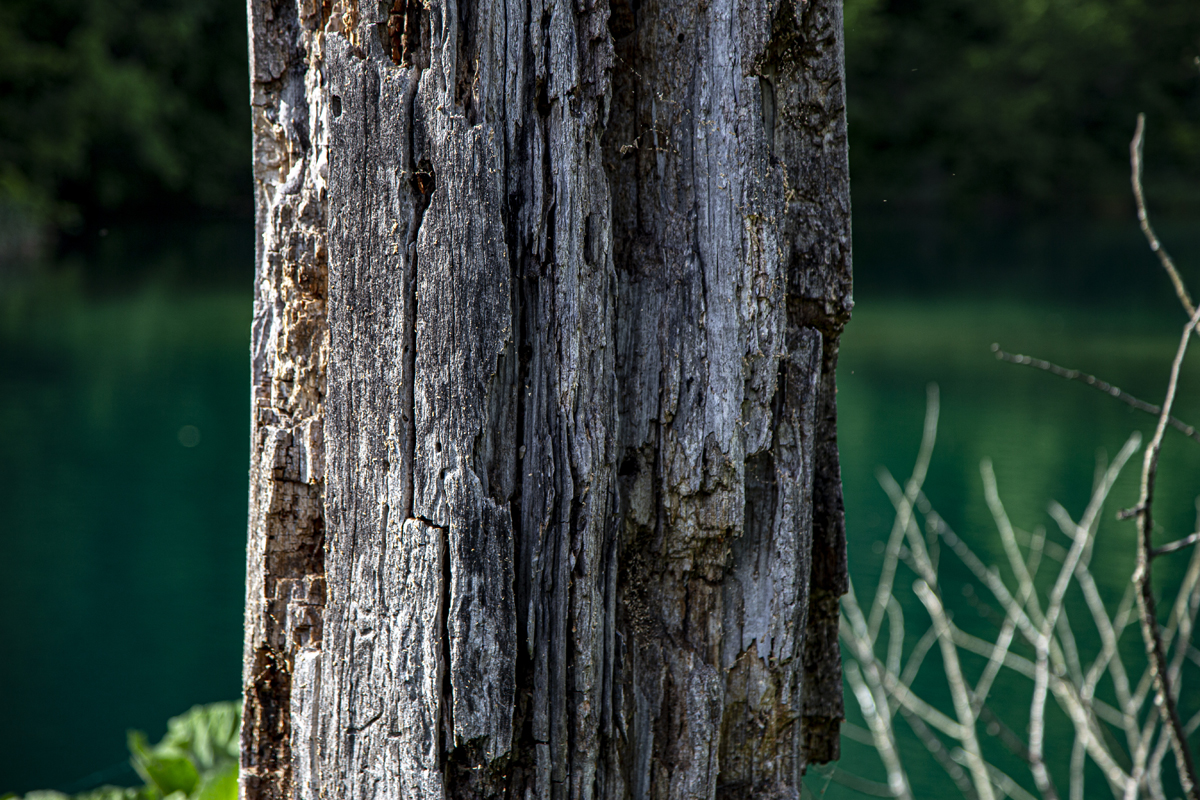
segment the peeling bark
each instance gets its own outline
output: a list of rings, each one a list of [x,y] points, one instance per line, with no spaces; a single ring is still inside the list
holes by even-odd
[[[259,238],[253,357],[254,401],[242,768],[242,798],[798,798],[805,764],[835,759],[842,706],[836,603],[846,583],[844,526],[836,444],[836,343],[853,305],[839,0],[577,0],[400,0],[384,3],[249,0]]]

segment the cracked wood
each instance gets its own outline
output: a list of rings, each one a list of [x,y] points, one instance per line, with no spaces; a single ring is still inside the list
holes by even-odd
[[[242,793],[243,798],[798,798],[804,766],[836,757],[841,691],[836,602],[846,583],[844,524],[836,443],[836,343],[852,307],[840,2],[836,0],[438,0],[364,4],[350,0],[249,0],[259,243],[253,357],[255,401],[248,566]]]

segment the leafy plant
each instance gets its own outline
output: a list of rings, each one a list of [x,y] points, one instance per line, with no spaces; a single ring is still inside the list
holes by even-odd
[[[169,720],[167,732],[161,741],[151,747],[142,731],[129,731],[128,738],[131,762],[144,784],[138,787],[103,786],[71,796],[58,791],[32,791],[20,798],[12,794],[1,796],[0,800],[236,800],[238,792],[238,767],[240,703],[223,702],[196,706],[185,713]]]

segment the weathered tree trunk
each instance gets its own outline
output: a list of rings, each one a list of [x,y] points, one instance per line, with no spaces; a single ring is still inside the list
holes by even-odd
[[[253,354],[254,403],[242,765],[243,800],[398,798],[797,798],[804,764],[836,758],[842,695],[836,608],[846,576],[834,385],[838,336],[850,313],[850,213],[846,150],[840,0],[391,0],[249,0],[259,239]]]

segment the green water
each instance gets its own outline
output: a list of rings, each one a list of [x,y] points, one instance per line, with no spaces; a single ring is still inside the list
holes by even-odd
[[[120,783],[126,729],[140,727],[156,739],[167,718],[193,704],[238,696],[248,447],[249,230],[206,238],[125,234],[125,244],[30,277],[0,282],[0,631],[0,789],[79,788],[99,769]],[[928,382],[939,384],[943,417],[926,493],[948,522],[988,560],[1004,559],[982,496],[978,461],[990,456],[1014,523],[1027,530],[1052,524],[1044,509],[1052,498],[1078,516],[1089,494],[1098,447],[1113,455],[1135,428],[1149,434],[1153,421],[1086,387],[993,360],[991,342],[1095,373],[1152,402],[1160,402],[1182,319],[1165,288],[1137,288],[1129,308],[1108,262],[1081,302],[1053,281],[1024,298],[1018,282],[998,280],[996,292],[956,284],[938,300],[906,300],[893,261],[909,259],[913,275],[934,274],[923,258],[954,260],[936,248],[925,254],[915,245],[899,254],[866,237],[860,249],[858,307],[844,340],[840,374],[840,430],[852,573],[862,595],[873,585],[881,557],[875,545],[891,528],[891,508],[874,475],[882,465],[903,481],[917,452]],[[1156,515],[1166,536],[1193,530],[1200,446],[1168,432]],[[1132,572],[1132,526],[1106,515],[1094,562],[1102,594],[1115,605]],[[987,630],[977,602],[958,594],[968,575],[946,555],[942,580],[961,625]],[[1188,359],[1177,416],[1200,424],[1200,365]],[[1022,731],[1028,701],[1019,680],[998,688],[1010,726]],[[875,781],[884,777],[871,751],[847,741],[842,766]],[[932,769],[912,767],[919,796],[938,796],[953,789]],[[1133,504],[1136,466],[1118,484],[1111,509]],[[1157,574],[1168,585],[1183,565],[1166,559]],[[904,742],[913,764],[923,761],[919,744]],[[934,700],[939,699],[936,675],[922,679]],[[1162,281],[1143,261],[1140,281]],[[826,797],[853,796],[833,783]],[[1184,698],[1189,711],[1200,699],[1196,693]],[[1026,783],[1024,772],[996,756]],[[1084,649],[1096,644],[1078,630]]]
[[[248,460],[247,350],[250,315],[249,279],[240,291],[172,277],[172,269],[220,269],[225,265],[206,260],[224,252],[170,247],[165,258],[147,259],[144,274],[89,285],[85,272],[67,265],[51,275],[0,282],[0,571],[0,791],[42,788],[85,788],[78,781],[104,769],[103,780],[136,783],[132,770],[124,769],[126,729],[143,729],[156,741],[169,718],[197,703],[238,698]],[[252,250],[241,243],[231,249],[252,264]]]

